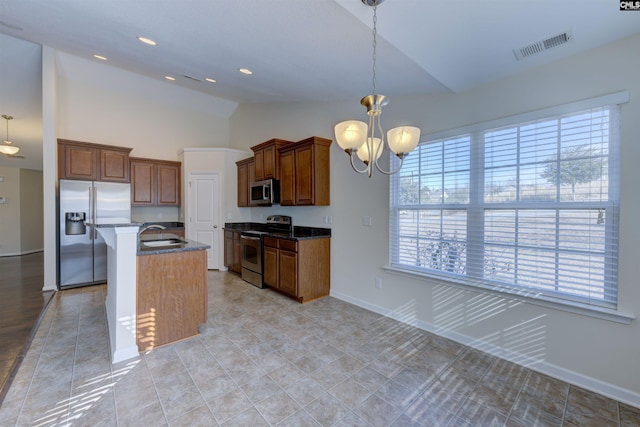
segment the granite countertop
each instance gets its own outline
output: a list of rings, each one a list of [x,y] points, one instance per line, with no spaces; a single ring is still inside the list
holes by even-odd
[[[176,252],[199,250],[204,250],[210,248],[210,246],[199,242],[181,237],[171,233],[163,232],[164,233],[148,234],[141,235],[138,241],[137,250],[137,256],[145,255],[149,255]],[[149,247],[141,245],[140,242],[144,242],[164,240],[168,240],[169,239],[177,239],[185,243],[163,246],[149,246]]]
[[[112,220],[106,220],[110,222],[103,222],[98,221],[94,223],[90,222],[87,222],[84,224],[89,225],[94,225],[98,228],[118,227],[122,227],[141,226],[142,224],[143,223],[133,222],[111,222]]]
[[[170,222],[154,221],[143,222],[142,227],[145,227],[151,225],[160,225],[165,227],[168,229],[183,229],[184,227],[184,223],[182,222],[168,221]]]
[[[321,238],[331,238],[331,229],[329,228],[294,226],[293,231],[289,233],[285,232],[269,232],[263,235],[265,237],[269,237],[293,240],[301,240]],[[268,227],[267,224],[259,223],[225,223],[224,230],[243,231],[249,230],[262,231],[268,231]]]

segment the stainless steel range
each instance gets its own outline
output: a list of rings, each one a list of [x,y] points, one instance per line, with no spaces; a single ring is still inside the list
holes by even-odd
[[[241,275],[242,279],[260,288],[264,288],[263,281],[263,236],[270,234],[286,234],[292,231],[291,217],[282,215],[273,215],[267,217],[266,224],[259,229],[251,230],[246,230],[241,232],[241,252],[242,256],[241,261],[242,271]]]

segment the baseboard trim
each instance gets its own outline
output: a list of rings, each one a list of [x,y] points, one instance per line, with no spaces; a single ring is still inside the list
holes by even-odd
[[[401,322],[452,340],[459,343],[515,363],[541,373],[566,382],[603,395],[629,405],[640,408],[640,394],[617,386],[555,365],[542,360],[508,350],[485,341],[470,337],[466,335],[413,318],[408,322],[406,316],[397,311],[388,309],[331,289],[331,296],[360,307]]]
[[[42,252],[45,250],[43,249],[37,249],[33,250],[25,251],[17,253],[0,254],[0,257],[9,257],[26,255],[35,253]]]

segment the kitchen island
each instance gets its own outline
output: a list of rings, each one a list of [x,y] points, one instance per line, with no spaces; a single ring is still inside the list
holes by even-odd
[[[209,246],[164,231],[157,234],[145,234],[140,237],[137,253],[137,263],[136,315],[137,319],[136,342],[139,351],[147,351],[157,347],[188,338],[197,334],[199,325],[207,322],[208,299],[207,284],[207,259],[206,250]]]
[[[141,242],[138,234],[140,223],[135,223],[97,224],[96,228],[107,243],[107,290],[106,307],[112,364],[138,356],[139,352],[147,350],[197,334],[198,324],[206,322],[207,290],[206,271],[206,250],[209,246],[166,233],[160,236],[146,234]],[[174,323],[180,318],[184,327],[179,327],[177,333],[173,332],[174,326],[169,327],[172,333],[165,333],[165,325]],[[197,314],[190,313],[195,308]]]

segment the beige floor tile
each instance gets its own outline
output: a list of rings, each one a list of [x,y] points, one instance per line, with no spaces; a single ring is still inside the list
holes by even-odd
[[[492,356],[330,297],[301,305],[281,295],[252,287],[233,274],[209,272],[209,320],[197,337],[147,352],[136,359],[110,365],[104,307],[105,287],[90,287],[62,293],[53,299],[0,411],[0,425],[116,425],[120,426],[207,425],[243,426],[252,425],[307,426],[327,425],[342,426],[451,426],[502,425],[511,427],[609,425],[623,427],[640,426],[640,410]]]
[[[255,404],[256,409],[260,412],[267,422],[274,425],[282,421],[298,411],[300,407],[292,398],[287,395],[284,391],[280,390],[269,397]]]
[[[315,420],[323,426],[329,426],[336,423],[350,412],[349,409],[333,396],[328,393],[324,393],[318,397],[318,398],[307,405],[304,408]]]

